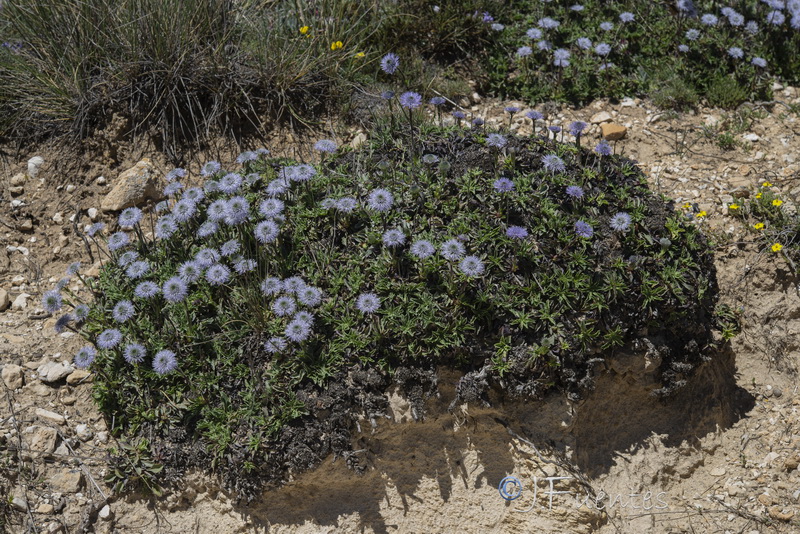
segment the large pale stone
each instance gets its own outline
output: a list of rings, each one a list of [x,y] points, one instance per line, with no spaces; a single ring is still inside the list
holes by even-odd
[[[38,375],[43,382],[50,383],[56,382],[70,375],[75,370],[68,363],[60,362],[48,362],[41,365],[37,370]]]
[[[613,121],[613,119],[610,113],[606,111],[602,111],[593,115],[589,121],[593,124],[600,124]]]
[[[13,364],[6,364],[2,370],[2,380],[9,389],[14,390],[22,387],[24,380],[24,372],[21,366]]]
[[[117,179],[113,188],[102,201],[101,206],[102,211],[117,211],[134,206],[149,198],[156,199],[160,197],[156,181],[156,172],[150,159],[144,158],[133,167],[121,173]]]
[[[0,312],[1,312],[7,309],[10,305],[10,300],[7,291],[4,289],[0,288]]]
[[[38,426],[32,426],[27,428],[23,432],[23,439],[28,445],[31,451],[50,454],[55,450],[58,436],[57,431],[53,428]]]
[[[77,493],[81,488],[83,484],[83,473],[79,470],[60,470],[48,480],[53,490],[61,493]]]

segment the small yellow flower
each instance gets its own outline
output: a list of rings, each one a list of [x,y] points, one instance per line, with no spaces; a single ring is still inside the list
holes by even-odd
[[[757,199],[758,199],[762,198],[763,194],[760,192],[755,195],[756,200]]]
[[[778,207],[782,205],[783,201],[779,199],[775,199],[772,201],[772,205]]]
[[[689,209],[691,207],[690,203],[687,202],[682,205],[683,210],[684,209]]]
[[[359,52],[355,54],[356,59],[357,58],[361,58],[365,57],[365,53],[363,52]]]
[[[780,243],[774,243],[771,248],[773,252],[777,252],[776,253],[781,251],[783,247]]]
[[[342,41],[336,41],[332,43],[330,47],[332,51],[334,51],[342,48],[344,46],[343,45]]]
[[[760,222],[753,225],[753,226],[755,230],[761,230],[764,228],[764,224]]]
[[[696,214],[697,219],[698,218],[702,218],[707,216],[707,212],[704,210]]]
[[[735,203],[733,203],[729,205],[729,209],[735,210],[739,209],[740,206],[737,204]]]
[[[308,26],[302,26],[299,30],[300,33],[304,35],[307,35],[310,29],[310,27]]]
[[[767,181],[766,181],[762,183],[762,187],[771,187],[773,184]]]

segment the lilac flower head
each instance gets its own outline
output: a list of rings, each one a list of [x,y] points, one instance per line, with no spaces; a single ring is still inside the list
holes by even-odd
[[[188,260],[180,265],[178,272],[178,276],[184,281],[188,283],[196,282],[202,275],[203,268],[196,260]]]
[[[380,300],[376,294],[370,292],[366,292],[359,295],[356,301],[356,307],[362,314],[371,314],[376,312],[380,307]]]
[[[609,31],[613,30],[614,26],[615,25],[611,22],[605,21],[607,22],[601,22],[599,26],[601,30],[605,31]]]
[[[212,160],[203,165],[200,172],[201,176],[205,177],[212,176],[216,174],[220,171],[221,167],[220,163]]]
[[[396,54],[392,53],[387,53],[381,60],[381,70],[390,75],[394,74],[399,67],[400,63],[400,59]]]
[[[486,139],[486,144],[493,147],[497,148],[501,148],[505,147],[507,143],[507,139],[503,136],[497,133],[490,133]]]
[[[455,239],[451,239],[441,244],[440,248],[440,252],[442,256],[449,260],[453,261],[461,259],[464,255],[466,251],[464,245],[459,241]]]
[[[264,345],[264,349],[269,353],[272,354],[280,352],[286,349],[287,345],[285,338],[281,337],[272,337],[266,341]]]
[[[123,247],[128,244],[129,240],[129,236],[123,232],[117,232],[108,237],[108,248],[112,251],[117,250]]]
[[[742,49],[738,47],[730,47],[727,51],[728,55],[733,58],[737,59],[741,59],[744,55],[744,53]]]
[[[550,154],[542,157],[541,162],[544,168],[551,173],[562,172],[565,170],[565,165],[562,159],[554,154]]]
[[[629,227],[631,223],[631,218],[629,214],[624,212],[618,212],[611,218],[609,223],[611,227],[614,231],[621,232],[626,231]]]
[[[115,321],[122,323],[132,318],[135,313],[135,309],[132,302],[128,300],[122,300],[116,304],[112,311],[112,315]]]
[[[510,226],[506,231],[506,236],[513,239],[523,239],[529,236],[528,231],[524,227],[518,226]]]
[[[435,96],[430,99],[430,104],[435,106],[439,106],[444,105],[446,101],[444,97],[439,96]]]
[[[576,12],[581,12],[585,9],[583,5],[577,4],[575,4],[570,7],[570,9],[571,11]]]
[[[533,51],[531,47],[529,46],[523,46],[518,48],[516,53],[518,57],[526,57],[531,55]]]
[[[732,26],[737,27],[744,25],[745,20],[744,16],[737,12],[732,10],[727,14],[728,21]]]
[[[687,16],[693,18],[697,16],[697,12],[692,0],[676,0],[676,8]]]
[[[541,19],[537,23],[540,28],[547,30],[550,29],[554,29],[560,26],[559,22],[549,17],[545,17]]]
[[[272,220],[265,220],[258,224],[255,229],[255,236],[258,241],[263,244],[267,244],[273,242],[278,237],[280,229],[277,223]]]
[[[292,320],[286,327],[283,334],[292,341],[298,343],[302,342],[308,338],[311,332],[311,326],[306,322],[298,320]]]
[[[283,289],[283,282],[279,278],[273,277],[269,277],[264,280],[260,285],[260,289],[262,293],[266,296],[274,295],[280,293]]]
[[[197,187],[193,187],[187,190],[186,190],[182,198],[191,202],[197,203],[201,201],[205,198],[205,193],[201,188]]]
[[[576,235],[583,238],[591,238],[593,235],[593,228],[587,223],[579,219],[574,225],[574,230]]]
[[[59,292],[54,290],[45,292],[42,299],[42,306],[46,312],[50,313],[54,313],[62,308],[62,298]]]
[[[685,38],[690,41],[696,41],[700,36],[700,31],[694,28],[691,28],[685,32]]]
[[[385,246],[390,247],[394,247],[399,246],[404,244],[406,239],[406,235],[402,231],[398,229],[390,229],[383,233],[382,240]]]
[[[678,50],[678,51],[682,53],[686,53],[690,50],[688,45],[684,44],[681,44],[677,46]]]
[[[141,260],[130,263],[127,267],[125,273],[128,278],[134,280],[138,279],[145,275],[150,269],[150,264],[145,260]]]
[[[540,40],[543,36],[543,34],[541,30],[537,28],[532,28],[528,30],[527,29],[526,36],[532,40]]]
[[[151,281],[143,281],[137,285],[134,291],[134,296],[141,299],[148,299],[156,295],[161,291],[158,285]]]
[[[168,183],[164,189],[164,195],[169,197],[175,195],[183,189],[183,185],[180,182],[174,181],[169,183]]]
[[[357,205],[357,200],[351,197],[344,197],[336,201],[336,209],[345,213],[350,213],[356,209]]]
[[[205,277],[209,284],[216,286],[223,285],[229,281],[231,274],[230,269],[226,266],[217,262],[206,270]]]
[[[482,17],[482,21],[485,23],[489,23],[494,21],[494,18],[487,12],[483,12]]]
[[[170,302],[179,302],[185,299],[187,295],[187,285],[180,277],[176,276],[165,281],[162,287],[162,294],[165,299]]]
[[[478,127],[483,126],[485,122],[484,119],[480,118],[481,117],[477,117],[471,121],[472,125],[476,127]]]
[[[470,277],[477,277],[484,273],[485,268],[483,262],[476,256],[466,256],[460,261],[459,266],[461,272]]]
[[[294,298],[288,296],[284,296],[279,298],[274,301],[271,307],[272,311],[278,316],[282,317],[292,315],[296,310],[296,303]]]
[[[79,304],[81,305],[77,305],[73,311],[74,317],[77,322],[81,322],[86,320],[89,315],[89,311],[90,311],[88,306],[84,304]]]
[[[146,354],[146,350],[144,346],[140,344],[136,343],[132,343],[125,346],[123,356],[126,361],[131,364],[136,364],[140,363],[145,360]]]
[[[258,153],[254,151],[245,151],[240,154],[236,159],[236,163],[242,165],[246,163],[251,161],[255,161],[258,157]]]
[[[767,64],[766,60],[760,57],[753,57],[750,63],[757,67],[762,68],[766,68]]]
[[[577,200],[583,198],[584,194],[584,190],[579,186],[575,185],[571,185],[566,188],[566,194],[570,197]]]
[[[379,189],[372,190],[368,198],[368,204],[369,208],[375,211],[382,212],[388,211],[392,207],[394,200],[392,193],[385,189]]]
[[[98,336],[97,341],[97,345],[102,349],[112,349],[120,343],[122,339],[122,335],[120,331],[116,329],[106,329]]]
[[[574,136],[574,137],[578,137],[583,134],[588,126],[587,122],[579,121],[575,121],[569,124],[569,128],[570,134]]]
[[[54,325],[54,330],[57,334],[61,334],[74,320],[74,316],[68,313],[58,318]]]
[[[227,257],[232,256],[238,252],[241,248],[241,244],[237,239],[233,239],[224,243],[220,248],[220,253],[223,257]]]
[[[160,239],[167,239],[173,235],[178,229],[175,218],[171,215],[164,215],[157,220],[155,227],[155,236]]]
[[[526,117],[527,117],[533,121],[540,120],[544,118],[543,114],[538,111],[534,110],[533,110],[526,112]]]
[[[323,139],[316,142],[314,146],[315,150],[324,153],[335,153],[338,148],[338,146],[335,141],[327,139]]]
[[[619,15],[619,20],[624,23],[628,23],[631,22],[635,20],[635,15],[632,13],[628,12],[624,12]]]
[[[599,43],[599,44],[595,46],[595,53],[601,56],[607,56],[611,51],[611,47],[609,44],[605,43]]]
[[[466,116],[464,112],[457,110],[452,112],[452,116],[457,119],[460,120],[464,119]]]
[[[494,182],[493,186],[496,191],[501,193],[505,193],[513,191],[515,187],[514,183],[508,178],[503,177],[498,179]]]
[[[294,315],[293,320],[296,321],[300,321],[312,326],[314,322],[314,315],[310,312],[305,310],[301,310]]]
[[[541,40],[536,43],[536,46],[538,50],[542,51],[546,51],[551,49],[553,44],[549,41],[545,40]]]
[[[594,150],[598,155],[603,156],[607,156],[611,155],[612,151],[611,147],[605,140],[601,140],[596,146]]]
[[[504,111],[512,115],[519,112],[520,108],[517,106],[505,106]]]
[[[252,259],[245,259],[238,255],[234,260],[234,270],[239,274],[244,274],[253,271],[257,266],[257,262]]]
[[[553,64],[559,67],[569,67],[570,63],[569,59],[571,56],[570,52],[566,49],[560,48],[553,52],[554,59]]]
[[[561,132],[561,127],[554,125],[548,127],[548,130],[554,134],[557,134]]]
[[[176,369],[178,365],[175,353],[173,351],[165,349],[157,352],[153,359],[153,368],[156,373],[160,375],[165,375]]]
[[[241,175],[237,173],[229,173],[219,179],[218,184],[219,191],[231,195],[237,192],[240,188],[242,184],[243,179]]]
[[[380,96],[384,100],[390,100],[394,98],[395,94],[393,91],[390,91],[386,90],[388,91],[383,91]]]
[[[492,30],[497,31],[501,31],[506,27],[502,24],[499,23],[495,23],[491,25]]]
[[[433,244],[429,241],[425,240],[417,240],[411,245],[410,250],[411,254],[419,259],[425,259],[431,256],[435,253],[435,248]]]
[[[321,303],[323,294],[321,290],[312,286],[306,286],[297,291],[296,293],[298,301],[303,305],[309,307],[316,307]]]
[[[212,221],[206,221],[198,228],[197,232],[197,236],[201,238],[209,237],[218,231],[219,226],[216,222]]]
[[[283,284],[284,289],[287,293],[296,294],[307,286],[304,281],[300,276],[294,276],[286,279]]]
[[[767,14],[766,21],[770,24],[778,26],[782,24],[785,20],[785,15],[781,11],[775,10]]]
[[[98,232],[105,228],[105,224],[101,222],[97,222],[90,225],[85,229],[85,233],[92,238]]]
[[[183,223],[189,221],[195,214],[197,212],[196,203],[188,199],[183,198],[173,206],[172,215],[175,221],[179,223]]]
[[[221,257],[219,253],[216,249],[207,247],[198,251],[195,255],[194,260],[201,268],[205,268],[210,266],[219,261]]]
[[[97,352],[95,348],[89,345],[82,348],[78,351],[74,357],[75,366],[81,369],[86,369],[92,364],[96,357]]]
[[[575,41],[578,48],[579,48],[583,50],[587,50],[591,48],[592,46],[592,41],[589,39],[585,37],[580,37]]]
[[[229,199],[226,204],[225,223],[231,226],[234,226],[243,222],[249,217],[249,203],[243,196],[236,196]]]
[[[126,228],[132,228],[141,221],[143,215],[141,209],[134,207],[130,207],[122,211],[118,219],[119,227]]]
[[[702,24],[708,26],[715,26],[718,22],[718,17],[714,15],[709,13],[710,14],[704,14],[700,19]]]
[[[421,95],[415,92],[405,92],[400,96],[399,100],[401,106],[407,109],[414,109],[420,106],[422,101]]]
[[[187,171],[182,168],[174,168],[165,175],[166,181],[170,182],[178,178],[182,178],[187,175]]]

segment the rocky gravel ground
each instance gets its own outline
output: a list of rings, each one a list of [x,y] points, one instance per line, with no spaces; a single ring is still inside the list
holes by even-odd
[[[115,209],[157,195],[157,182],[166,170],[162,159],[122,162],[102,175],[63,176],[49,154],[28,173],[29,154],[10,162],[0,180],[0,360],[2,371],[0,413],[0,493],[9,496],[5,516],[7,532],[448,532],[457,524],[460,532],[564,531],[587,532],[800,532],[800,396],[796,387],[800,357],[800,302],[798,280],[781,256],[765,252],[742,221],[728,216],[728,205],[768,180],[791,211],[800,196],[800,117],[787,106],[800,104],[798,88],[775,86],[776,101],[729,112],[707,108],[682,114],[656,109],[650,102],[631,99],[618,102],[598,101],[583,109],[543,106],[548,125],[583,120],[593,124],[584,142],[595,143],[601,135],[616,136],[614,150],[640,162],[653,187],[693,214],[705,210],[709,216],[698,220],[712,236],[722,300],[742,311],[743,330],[729,346],[731,386],[708,400],[736,417],[679,443],[655,424],[631,448],[615,451],[613,465],[585,477],[595,494],[628,495],[627,501],[582,515],[563,505],[523,515],[498,500],[490,456],[479,452],[495,446],[529,452],[506,470],[532,473],[545,458],[565,458],[543,447],[537,460],[524,437],[490,428],[488,433],[459,429],[450,413],[433,416],[444,447],[475,464],[469,472],[419,473],[414,484],[403,486],[401,473],[376,460],[373,481],[381,481],[365,499],[375,498],[370,512],[348,503],[348,496],[308,490],[309,479],[354,491],[359,478],[340,467],[326,467],[248,506],[237,504],[208,477],[195,474],[160,498],[115,493],[104,481],[109,472],[109,449],[118,446],[91,401],[91,374],[71,367],[71,357],[82,343],[73,332],[54,333],[55,318],[41,310],[40,297],[60,279],[70,262],[81,261],[86,272],[99,269],[97,252],[76,236],[75,228],[94,221],[113,221]],[[463,108],[491,125],[510,123],[512,132],[531,134],[531,121],[502,111],[508,102],[484,101],[476,94]],[[413,425],[385,440],[383,454],[399,458],[418,445]],[[668,507],[648,509],[640,502],[645,492],[660,494]],[[121,187],[119,176],[129,169],[137,187]],[[464,523],[477,506],[493,513]],[[89,298],[77,280],[69,287],[78,297]],[[347,132],[341,141],[360,139],[360,132]],[[609,418],[625,420],[629,413],[611,413]],[[446,496],[442,484],[458,487]]]

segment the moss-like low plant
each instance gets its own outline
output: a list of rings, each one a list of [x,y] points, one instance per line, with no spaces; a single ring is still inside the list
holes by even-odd
[[[76,329],[88,342],[74,362],[95,372],[94,396],[113,433],[136,445],[137,459],[149,448],[151,458],[167,466],[162,476],[193,465],[214,469],[243,496],[252,497],[261,485],[281,483],[289,474],[316,466],[328,453],[347,455],[354,466],[359,462],[350,454],[351,436],[362,416],[372,423],[386,411],[386,391],[398,383],[422,417],[424,393],[435,390],[436,368],[457,369],[467,376],[456,387],[459,400],[477,401],[493,386],[510,396],[537,397],[558,390],[576,400],[593,387],[593,378],[619,350],[641,335],[664,338],[656,394],[665,396],[683,383],[707,356],[716,291],[711,257],[697,225],[648,188],[643,174],[632,161],[613,155],[605,142],[587,149],[537,136],[519,137],[503,132],[434,127],[422,121],[420,95],[405,93],[397,100],[404,114],[378,130],[364,148],[349,150],[323,139],[314,146],[323,155],[320,165],[270,158],[265,151],[243,153],[236,169],[223,170],[217,161],[203,166],[203,185],[188,187],[190,178],[182,168],[170,172],[164,200],[147,216],[136,207],[123,211],[106,244],[96,243],[108,258],[98,279],[87,279],[96,300],[81,305],[62,282],[43,302],[51,312],[73,305],[58,327]],[[579,137],[586,124],[576,123],[569,128]],[[91,226],[90,239],[98,239],[99,226]]]

